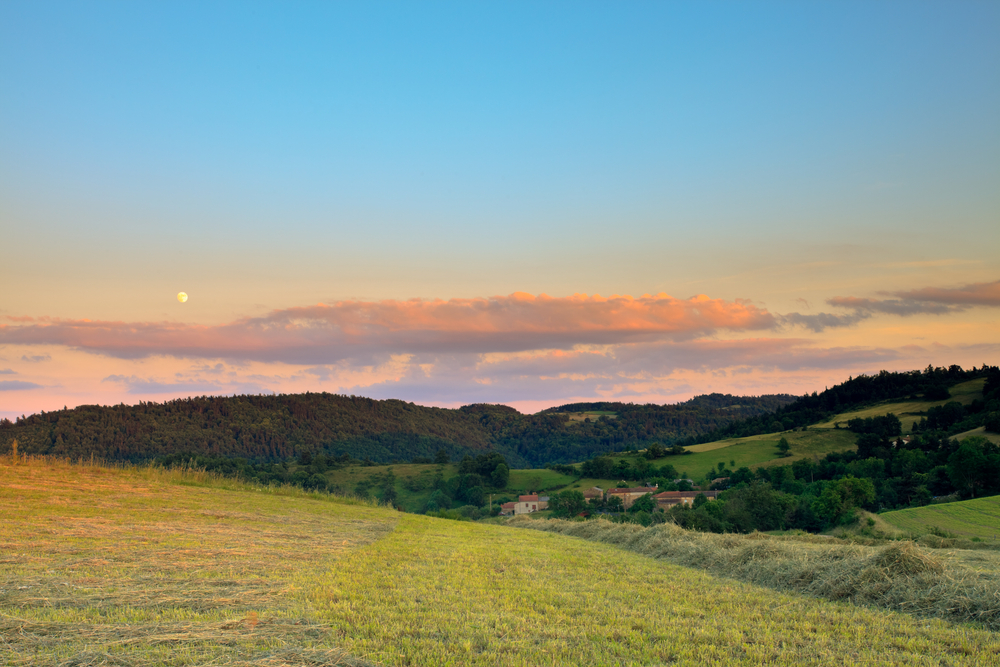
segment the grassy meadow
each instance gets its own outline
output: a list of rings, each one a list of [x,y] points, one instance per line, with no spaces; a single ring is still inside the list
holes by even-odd
[[[1000,539],[1000,495],[992,497],[973,499],[900,510],[879,514],[878,518],[899,530],[912,535],[935,533],[994,541]]]
[[[983,665],[1000,661],[1000,636],[990,630],[777,591],[683,567],[609,544],[513,527],[450,521],[408,514],[336,497],[287,490],[261,489],[190,473],[9,460],[0,465],[0,636],[6,665],[507,665],[818,664]]]
[[[691,446],[687,448],[693,454],[668,457],[652,461],[656,465],[671,463],[679,472],[688,471],[696,479],[703,477],[708,470],[717,467],[718,463],[724,463],[726,467],[734,470],[744,466],[751,468],[773,465],[789,465],[798,459],[820,457],[832,452],[855,450],[856,435],[846,430],[815,430],[811,428],[804,431],[792,431],[729,439]],[[776,447],[781,437],[786,437],[791,446],[788,457],[781,457]]]
[[[986,378],[980,378],[949,387],[950,398],[942,400],[929,401],[921,399],[888,402],[879,404],[854,411],[842,413],[824,423],[817,424],[815,428],[827,428],[832,429],[838,421],[844,428],[850,419],[859,418],[869,418],[883,415],[890,413],[894,414],[900,419],[904,433],[910,430],[914,422],[919,422],[929,408],[943,405],[954,400],[964,405],[970,405],[974,400],[984,398],[982,393]]]

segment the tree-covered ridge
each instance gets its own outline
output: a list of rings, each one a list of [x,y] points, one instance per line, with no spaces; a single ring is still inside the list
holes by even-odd
[[[993,387],[1000,386],[1000,368],[984,365],[980,368],[963,369],[956,364],[946,368],[929,366],[922,371],[892,372],[884,371],[871,375],[860,375],[833,387],[801,397],[771,413],[728,423],[711,432],[694,437],[688,444],[710,442],[727,438],[744,437],[791,429],[821,422],[837,414],[855,408],[882,402],[920,396],[928,400],[943,400],[949,397],[948,387],[965,381],[986,378],[985,395],[990,395]],[[972,412],[983,414],[969,422],[973,428],[983,425],[990,412],[985,404],[971,406]]]
[[[599,419],[592,423],[572,422],[557,411],[526,415],[504,405],[475,404],[456,409],[425,407],[399,400],[382,400],[322,393],[306,394],[193,398],[115,406],[86,406],[0,421],[0,448],[7,449],[16,438],[23,453],[136,461],[182,453],[214,457],[240,457],[259,462],[286,460],[306,452],[384,462],[434,456],[442,449],[453,459],[490,449],[502,453],[513,466],[526,467],[583,460],[604,451],[693,437],[744,416],[768,411],[793,397],[728,397],[724,400],[698,398],[676,405],[601,404],[617,414],[616,419]]]

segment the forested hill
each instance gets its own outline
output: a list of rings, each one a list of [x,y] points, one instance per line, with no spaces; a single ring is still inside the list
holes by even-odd
[[[929,366],[922,371],[917,370],[902,372],[881,371],[872,375],[861,375],[818,393],[814,392],[778,408],[771,414],[764,414],[741,420],[736,420],[693,438],[689,444],[782,431],[823,421],[841,412],[886,401],[920,397],[926,400],[945,400],[949,398],[949,387],[964,381],[986,378],[984,394],[989,395],[1000,386],[1000,367],[984,365],[980,368],[964,369],[960,366],[938,367]],[[970,429],[981,425],[988,414],[985,402],[969,406],[974,415],[968,425]]]
[[[87,406],[0,421],[0,451],[9,451],[15,438],[22,453],[138,461],[165,455],[183,453],[238,457],[259,461],[276,461],[307,452],[384,462],[434,456],[442,448],[453,458],[486,450],[500,451],[517,468],[585,460],[601,452],[638,447],[657,441],[667,444],[715,430],[739,419],[765,414],[794,400],[792,396],[737,397],[715,394],[672,405],[601,403],[566,406],[529,416],[503,405],[477,404],[455,409],[425,407],[398,400],[376,400],[354,396],[308,393],[304,394],[193,398],[135,405]],[[596,410],[612,414],[572,420],[570,414]]]

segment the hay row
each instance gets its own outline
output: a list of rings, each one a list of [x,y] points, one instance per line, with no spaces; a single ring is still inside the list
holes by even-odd
[[[1000,571],[996,569],[973,569],[925,552],[912,542],[896,542],[882,548],[771,536],[758,533],[747,535],[702,533],[685,530],[673,524],[662,524],[646,528],[635,524],[620,524],[601,519],[579,522],[554,519],[541,521],[518,516],[508,523],[513,526],[551,532],[609,544],[642,554],[778,590],[798,592],[832,600],[848,600],[856,604],[880,607],[903,612],[919,617],[932,617],[961,622],[975,622],[993,631],[1000,630]]]

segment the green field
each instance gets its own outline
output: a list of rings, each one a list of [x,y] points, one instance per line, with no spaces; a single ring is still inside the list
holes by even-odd
[[[710,469],[717,469],[718,463],[723,463],[725,467],[734,470],[744,466],[751,468],[776,465],[789,465],[802,458],[822,457],[831,452],[855,450],[856,435],[844,429],[802,430],[729,439],[691,446],[686,448],[692,454],[668,456],[650,461],[659,468],[666,464],[673,465],[682,477],[685,473],[697,481],[703,479]],[[604,488],[615,485],[619,480],[585,479],[573,484],[570,488],[582,489],[597,486]],[[785,437],[792,446],[788,457],[780,457],[776,447],[781,437]],[[641,453],[628,452],[609,455],[614,460],[624,459],[632,461],[642,457]]]
[[[588,420],[591,421],[596,421],[602,417],[609,419],[617,419],[617,413],[613,411],[606,411],[591,411],[577,412],[559,413],[565,415],[568,422],[575,423],[581,423]]]
[[[917,535],[929,533],[935,530],[960,537],[994,540],[1000,539],[1000,496],[988,497],[893,511],[878,515],[881,520],[907,533]]]
[[[995,665],[1000,654],[1000,635],[987,630],[776,591],[678,566],[610,545],[550,533],[416,516],[321,495],[250,487],[187,473],[91,467],[24,460],[0,464],[0,560],[0,636],[6,665],[362,665],[719,665],[800,664],[825,665]]]
[[[949,388],[951,398],[936,401],[912,400],[888,402],[850,412],[840,414],[826,422],[816,425],[816,428],[833,428],[838,421],[844,428],[850,419],[859,418],[868,418],[890,414],[894,414],[900,419],[904,432],[909,431],[913,423],[919,421],[929,408],[943,405],[951,401],[955,401],[965,405],[971,404],[975,400],[983,398],[982,393],[986,378],[982,378],[959,384]]]
[[[963,432],[955,435],[954,438],[960,441],[971,436],[977,436],[985,438],[996,444],[1000,444],[1000,433],[987,432],[984,427],[978,427],[978,428]]]
[[[688,470],[698,477],[720,462],[733,469],[745,466],[750,468],[774,465],[789,465],[798,459],[820,457],[832,452],[855,450],[856,435],[846,430],[816,430],[811,428],[805,431],[793,431],[717,441],[686,448],[694,454],[673,458],[675,468]],[[776,448],[781,437],[785,437],[791,446],[788,457],[780,457]],[[668,459],[661,459],[655,463],[673,462]],[[730,461],[735,461],[735,466],[731,465]]]

